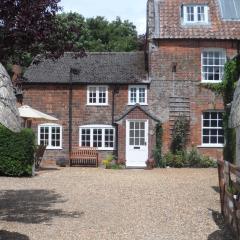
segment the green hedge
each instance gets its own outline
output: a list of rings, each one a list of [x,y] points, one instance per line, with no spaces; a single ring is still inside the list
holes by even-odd
[[[32,166],[34,162],[35,139],[35,135],[31,129],[24,129],[19,133],[14,133],[5,127],[0,124],[0,175],[9,176],[30,176],[32,173]]]

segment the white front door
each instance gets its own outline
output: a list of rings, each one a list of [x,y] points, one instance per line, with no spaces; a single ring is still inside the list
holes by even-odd
[[[145,163],[148,158],[148,120],[127,120],[126,123],[126,166],[129,167],[145,167],[147,163]]]

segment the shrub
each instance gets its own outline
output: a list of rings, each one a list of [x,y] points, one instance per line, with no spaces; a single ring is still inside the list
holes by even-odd
[[[174,154],[171,152],[167,153],[163,158],[163,161],[167,163],[165,164],[170,167],[173,167],[180,168],[185,166],[185,157],[184,152],[181,152],[179,151],[175,154]]]
[[[217,166],[217,162],[208,157],[204,156],[203,156],[200,163],[200,167],[205,168],[216,168]]]
[[[5,127],[0,124],[0,175],[11,176],[30,176],[32,173],[32,168],[34,161],[35,139],[35,135],[31,129],[24,129],[19,133],[14,133]]]
[[[208,156],[204,156],[199,153],[196,148],[192,148],[192,150],[186,154],[186,159],[189,164],[190,167],[206,168],[213,167],[217,167],[217,162],[209,157]]]
[[[201,155],[197,150],[198,149],[193,148],[190,152],[183,151],[179,151],[175,154],[171,152],[169,152],[166,154],[165,154],[163,158],[166,163],[167,166],[172,167],[179,168],[184,167],[203,168],[217,167],[217,162],[214,160],[206,156]]]
[[[202,157],[198,152],[196,148],[192,148],[190,152],[188,152],[185,154],[186,158],[186,161],[190,167],[199,167],[200,165],[201,159]]]

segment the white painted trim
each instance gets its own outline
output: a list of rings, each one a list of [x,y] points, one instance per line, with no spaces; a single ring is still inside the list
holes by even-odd
[[[183,5],[183,24],[185,25],[189,25],[196,24],[194,25],[205,24],[203,25],[209,24],[209,6],[205,4],[187,4]],[[193,12],[194,17],[194,21],[188,21],[187,15],[188,17],[187,8],[188,7],[193,7],[194,9],[194,14]],[[198,7],[204,7],[204,21],[198,21]]]
[[[62,125],[51,123],[46,123],[42,124],[39,124],[38,127],[38,145],[40,145],[40,128],[43,127],[48,127],[49,129],[49,142],[47,147],[45,148],[48,150],[59,150],[63,149],[62,146],[63,139],[62,137],[62,133],[63,129]],[[59,127],[60,129],[60,146],[56,147],[55,147],[51,145],[52,137],[52,127]]]
[[[147,90],[148,90],[146,85],[129,85],[128,88],[128,105],[132,105],[130,106],[137,104],[144,105],[148,105],[147,101],[148,95]],[[140,103],[139,100],[139,88],[144,88],[145,90],[145,101],[144,103]],[[136,88],[136,101],[135,103],[131,103],[131,88]]]
[[[198,145],[197,148],[223,148],[224,146],[224,144],[219,144],[213,145],[215,144],[203,145],[205,144],[201,145]]]
[[[203,48],[201,51],[201,83],[219,83],[223,81],[221,80],[206,80],[204,79],[203,66],[203,53],[206,52],[219,52],[223,53],[225,60],[225,64],[227,60],[226,49],[222,48]],[[224,72],[223,73],[224,75]]]
[[[140,166],[129,166],[128,163],[128,152],[127,152],[130,145],[129,140],[129,136],[130,122],[145,122],[146,126],[145,131],[146,149],[147,153],[147,157],[146,161],[148,159],[149,151],[149,120],[147,119],[128,119],[126,120],[125,137],[125,152],[126,166],[129,167],[145,167],[146,165],[144,161],[144,165]]]
[[[109,93],[108,88],[110,88],[106,85],[88,85],[87,88],[87,104],[85,105],[94,106],[108,106],[108,91]],[[106,103],[99,103],[99,88],[101,87],[105,87],[106,89]],[[90,103],[89,100],[89,92],[90,94],[89,88],[92,88],[90,87],[95,87],[96,89],[96,103]]]
[[[102,146],[105,145],[105,130],[108,129],[112,129],[113,131],[113,147],[98,147],[98,150],[109,150],[107,151],[115,150],[116,146],[116,130],[114,126],[110,125],[97,124],[93,124],[91,125],[85,125],[79,126],[79,146],[82,147],[82,137],[81,130],[84,129],[90,129],[90,147],[93,147],[93,130],[96,129],[102,129]]]
[[[223,110],[219,110],[213,109],[215,110],[207,110],[202,112],[201,117],[201,145],[196,146],[198,147],[207,148],[223,148],[225,144],[207,144],[203,143],[203,113],[210,112],[210,113],[213,112],[220,112],[224,113],[224,111]],[[211,127],[208,128],[211,129]],[[225,137],[224,140],[225,142]]]

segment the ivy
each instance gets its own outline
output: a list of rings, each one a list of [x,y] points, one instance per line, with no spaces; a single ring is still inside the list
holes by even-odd
[[[238,56],[227,62],[224,67],[224,72],[223,81],[220,83],[214,84],[216,83],[201,84],[201,87],[202,86],[213,91],[216,95],[221,95],[223,98],[224,108],[225,112],[223,120],[223,125],[225,136],[224,159],[230,162],[235,162],[235,152],[236,136],[235,129],[230,129],[228,126],[229,119],[231,110],[228,106],[233,100],[234,92],[236,88],[237,82],[239,78],[240,74],[240,55],[238,55]]]
[[[165,167],[165,165],[162,161],[162,142],[163,130],[162,125],[160,122],[156,124],[156,129],[155,127],[156,135],[156,145],[154,150],[153,151],[154,160],[155,160],[157,166],[160,167]]]
[[[179,116],[176,120],[174,124],[173,132],[172,136],[171,151],[175,154],[180,151],[184,151],[186,149],[187,141],[187,135],[189,132],[189,120],[184,116]]]

